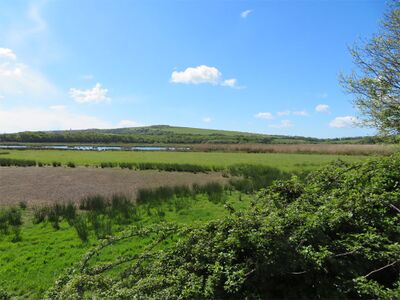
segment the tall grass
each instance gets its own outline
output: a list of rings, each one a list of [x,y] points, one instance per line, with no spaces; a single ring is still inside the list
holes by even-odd
[[[10,233],[10,227],[13,234],[12,242],[17,242],[21,240],[21,238],[20,231],[21,233],[20,227],[22,224],[22,216],[21,209],[16,207],[10,207],[12,208],[4,209],[0,210],[0,233],[4,234],[6,235]]]
[[[33,210],[33,223],[38,224],[46,221],[50,222],[54,229],[60,229],[60,222],[65,219],[68,223],[68,224],[72,225],[77,216],[76,207],[74,203],[70,202],[66,203],[57,203],[50,206],[46,206],[36,207]]]

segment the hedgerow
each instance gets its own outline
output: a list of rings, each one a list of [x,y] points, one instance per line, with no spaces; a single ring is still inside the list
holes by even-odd
[[[48,294],[51,299],[75,298],[156,299],[277,299],[315,299],[319,298],[342,299],[369,298],[392,299],[400,297],[400,209],[400,153],[389,158],[372,160],[358,164],[349,164],[339,161],[309,175],[304,184],[296,176],[286,181],[277,181],[268,188],[260,191],[249,210],[237,211],[230,207],[231,214],[225,218],[197,228],[164,224],[156,228],[130,230],[118,237],[110,238],[86,255],[79,266],[62,277]],[[162,250],[152,247],[140,254],[131,253],[105,265],[93,265],[90,257],[99,255],[103,250],[113,245],[116,240],[136,237],[153,236],[154,244],[175,235],[175,244]]]

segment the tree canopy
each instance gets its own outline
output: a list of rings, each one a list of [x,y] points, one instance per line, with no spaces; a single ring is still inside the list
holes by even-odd
[[[349,75],[341,75],[341,82],[348,92],[355,95],[354,103],[359,109],[361,113],[361,117],[364,125],[375,127],[383,134],[400,134],[400,0],[393,0],[390,6],[390,10],[385,16],[381,24],[379,32],[368,41],[365,41],[355,45],[350,51],[357,69],[358,70]]]

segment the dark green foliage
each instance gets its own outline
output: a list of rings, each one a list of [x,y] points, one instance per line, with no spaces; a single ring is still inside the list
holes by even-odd
[[[44,222],[46,219],[48,212],[48,207],[44,206],[40,206],[42,207],[34,207],[33,210],[33,222],[34,224],[38,224]]]
[[[13,159],[5,158],[0,158],[0,166],[16,166],[25,167],[32,166],[36,166],[36,161],[32,160]]]
[[[158,228],[128,231],[117,238],[110,238],[85,256],[78,268],[61,279],[49,295],[52,299],[74,297],[85,297],[127,299],[137,298],[156,299],[363,299],[398,299],[400,295],[400,154],[384,159],[377,159],[358,164],[347,164],[340,161],[309,175],[304,184],[296,176],[287,181],[278,181],[260,192],[249,209],[237,213],[230,207],[231,214],[221,220],[212,222],[202,227],[178,229],[172,225],[164,224]],[[113,245],[117,240],[137,236],[151,236],[156,232],[155,244],[174,235],[176,243],[161,251],[152,246],[137,256],[120,257],[105,268],[93,266],[90,261],[91,257],[99,255],[102,250]],[[121,271],[121,277],[113,275],[113,279],[104,271],[113,268],[116,273]],[[120,270],[121,261],[133,261]]]
[[[68,162],[67,165],[67,167],[74,168],[76,167],[75,163],[73,162]]]
[[[76,211],[76,207],[74,203],[70,202],[64,205],[62,212],[62,215],[67,221],[70,226],[72,225],[75,219],[77,214]]]
[[[93,196],[89,196],[81,200],[80,203],[79,207],[81,210],[85,210],[92,211],[99,213],[105,213],[106,207],[108,206],[107,199],[104,197],[99,195],[95,195]]]
[[[60,167],[62,165],[61,162],[55,161],[53,161],[52,164],[53,167]]]
[[[25,210],[27,207],[27,203],[24,201],[20,201],[19,203],[19,207],[23,210]]]
[[[184,185],[172,187],[168,186],[162,186],[157,188],[149,189],[139,189],[137,194],[136,201],[139,204],[145,204],[151,206],[157,206],[164,202],[171,200],[176,197],[177,198],[192,197],[198,194],[207,194],[210,200],[214,202],[219,202],[222,198],[224,190],[224,186],[221,184],[216,182],[212,182],[204,185],[193,184],[192,188]]]
[[[77,215],[76,211],[76,207],[74,203],[69,202],[67,203],[57,203],[50,206],[46,206],[36,207],[33,210],[33,223],[38,224],[43,222],[47,220],[50,222],[54,229],[58,230],[60,228],[59,224],[62,219],[66,220],[71,226]]]
[[[98,239],[102,239],[112,234],[112,220],[106,216],[104,215],[98,214],[95,212],[90,212],[87,214],[90,224],[91,224],[96,236]]]
[[[0,300],[10,300],[11,298],[11,297],[7,292],[0,288]]]

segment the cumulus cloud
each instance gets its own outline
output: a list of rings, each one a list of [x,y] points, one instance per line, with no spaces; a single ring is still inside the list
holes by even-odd
[[[31,69],[28,66],[13,59],[5,61],[0,61],[0,94],[7,96],[23,96],[47,98],[52,97],[58,94],[58,90],[39,72]]]
[[[137,122],[132,120],[121,120],[117,125],[118,128],[134,127],[138,127],[143,125]]]
[[[260,119],[270,120],[274,119],[274,117],[272,113],[268,112],[261,112],[257,113],[254,117]]]
[[[325,104],[319,104],[315,107],[315,111],[321,113],[329,113],[329,109],[330,109],[329,105]]]
[[[249,10],[251,9],[243,11],[240,13],[241,18],[246,18],[251,14],[253,10]]]
[[[284,128],[288,128],[293,126],[293,123],[289,120],[281,120],[281,122],[277,124],[268,125],[270,126],[268,127],[275,128],[279,128],[277,129]]]
[[[98,103],[110,101],[110,97],[107,97],[108,90],[102,87],[100,83],[96,83],[96,84],[93,88],[84,90],[73,88],[70,89],[69,92],[70,95],[76,102],[81,104],[86,103]]]
[[[7,48],[0,48],[0,57],[2,57],[13,60],[16,60],[17,56],[16,55],[11,49]]]
[[[222,78],[222,74],[217,68],[204,65],[201,65],[196,67],[189,67],[182,71],[174,71],[172,72],[170,81],[173,83],[188,84],[205,84],[218,85],[232,87],[237,87],[237,81],[235,78],[224,80]]]
[[[339,116],[341,117],[337,117],[330,122],[329,125],[330,127],[335,128],[345,128],[357,126],[357,125],[359,122],[359,121],[356,117],[352,116]]]
[[[205,123],[209,123],[213,121],[212,120],[210,117],[205,117],[205,119],[204,117],[202,121]]]
[[[175,83],[192,84],[198,84],[207,83],[217,85],[220,81],[222,74],[217,68],[204,65],[201,65],[196,67],[189,67],[182,71],[174,71],[171,76],[171,82]]]

